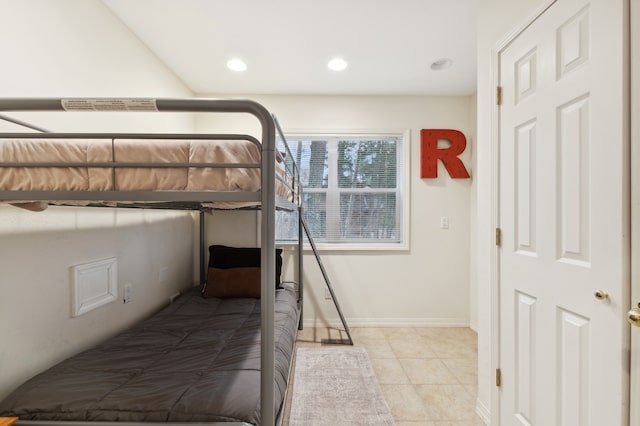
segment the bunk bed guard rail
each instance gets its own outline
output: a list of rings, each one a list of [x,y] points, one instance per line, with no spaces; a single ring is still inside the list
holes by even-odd
[[[274,393],[275,379],[274,374],[275,354],[274,332],[275,308],[275,295],[272,290],[275,273],[275,213],[276,209],[275,188],[276,134],[276,128],[273,117],[265,107],[255,101],[238,99],[140,98],[0,98],[0,111],[9,112],[27,111],[106,112],[156,112],[247,113],[258,119],[262,129],[261,200],[261,266],[261,307],[261,423],[266,426],[275,424],[276,414],[274,406]]]

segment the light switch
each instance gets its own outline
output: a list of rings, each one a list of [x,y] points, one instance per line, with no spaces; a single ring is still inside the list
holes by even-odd
[[[442,216],[440,219],[440,228],[443,229],[448,229],[449,227],[449,220],[448,216]]]

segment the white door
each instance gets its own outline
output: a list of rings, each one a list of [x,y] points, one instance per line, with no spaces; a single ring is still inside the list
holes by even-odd
[[[627,13],[625,0],[557,0],[499,54],[502,95],[499,132],[499,225],[503,234],[499,255],[500,319],[500,366],[502,374],[500,425],[627,426],[629,417],[629,326],[624,318],[629,306],[629,194],[628,83],[626,77],[628,29],[625,23]]]

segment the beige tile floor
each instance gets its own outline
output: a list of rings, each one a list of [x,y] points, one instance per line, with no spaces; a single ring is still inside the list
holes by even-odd
[[[373,368],[397,426],[480,426],[484,424],[474,412],[477,395],[477,334],[468,328],[433,328],[353,328],[351,332],[355,345],[366,348]],[[308,328],[299,332],[296,346],[321,346],[322,339],[347,337],[341,330],[322,328]],[[288,411],[292,394],[290,390],[283,423],[288,426]]]

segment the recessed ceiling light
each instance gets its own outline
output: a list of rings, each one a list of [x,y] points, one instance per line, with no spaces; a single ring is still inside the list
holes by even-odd
[[[344,59],[337,57],[332,59],[328,62],[328,66],[331,70],[336,71],[341,71],[347,68],[347,63]]]
[[[432,63],[430,67],[431,69],[436,71],[441,70],[448,69],[446,68],[452,67],[451,66],[453,62],[451,59],[447,58],[443,58]]]
[[[228,60],[226,66],[230,69],[234,71],[241,72],[245,71],[247,68],[247,66],[245,62],[238,58],[233,58],[233,59]]]

